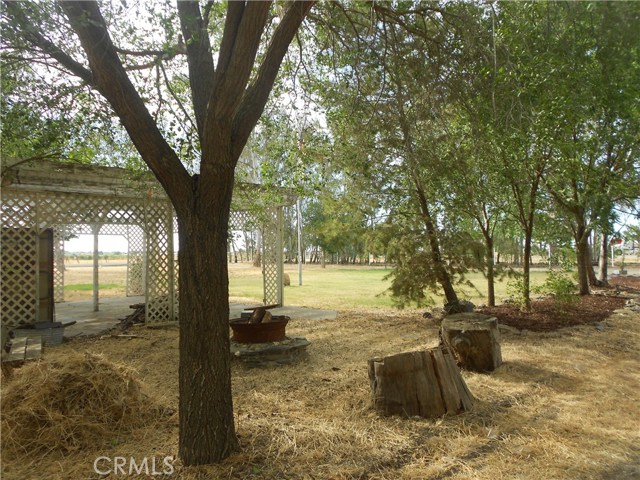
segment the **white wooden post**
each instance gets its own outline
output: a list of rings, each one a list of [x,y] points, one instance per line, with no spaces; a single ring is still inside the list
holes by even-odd
[[[99,311],[99,275],[98,271],[99,265],[99,231],[101,226],[100,224],[92,225],[92,229],[94,238],[93,245],[93,311],[95,312]]]
[[[298,254],[298,268],[299,286],[303,285],[302,284],[302,265],[303,261],[302,236],[302,228],[301,201],[298,197],[296,204],[296,211],[297,219],[296,218],[297,225],[297,232]]]
[[[283,282],[284,276],[283,251],[283,206],[277,207],[276,232],[276,252],[277,274],[277,305],[284,306],[284,286]]]

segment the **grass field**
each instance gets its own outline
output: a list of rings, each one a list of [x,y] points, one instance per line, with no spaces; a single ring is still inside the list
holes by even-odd
[[[317,265],[303,265],[302,285],[299,285],[297,265],[285,265],[285,272],[290,276],[291,286],[285,287],[284,296],[285,304],[321,308],[343,309],[363,307],[368,308],[393,308],[393,301],[387,291],[391,283],[391,279],[385,279],[392,270],[384,267],[346,266],[329,265],[324,269]],[[229,264],[230,297],[232,301],[249,302],[261,302],[263,295],[261,270],[248,263]],[[67,300],[78,300],[91,298],[92,290],[92,269],[88,261],[66,269],[65,274],[65,295]],[[100,287],[100,297],[121,296],[126,282],[126,267],[121,264],[115,266],[104,262],[99,269]],[[486,302],[487,282],[481,273],[470,273],[466,279],[472,282],[475,288],[464,285],[457,286],[458,295],[462,299],[467,299],[478,305]],[[507,279],[496,282],[496,296],[498,302],[507,297]],[[546,271],[533,269],[532,274],[532,285],[540,285],[546,277]],[[443,304],[442,297],[434,296],[434,304],[439,305]]]
[[[303,269],[302,286],[298,284],[299,277],[296,265],[285,265],[285,272],[290,275],[291,286],[285,288],[284,295],[286,304],[322,308],[328,307],[338,309],[360,307],[393,307],[393,301],[387,290],[391,284],[391,279],[385,279],[392,270],[382,267],[348,267],[331,265],[324,269],[316,265],[305,265]],[[230,268],[230,295],[245,298],[261,299],[262,294],[262,278],[258,275],[259,271],[248,265],[232,264]],[[476,288],[461,285],[456,288],[460,299],[467,299],[477,304],[485,303],[487,290],[486,280],[481,273],[470,273],[467,278]],[[496,294],[498,301],[507,297],[507,279],[496,283]],[[532,275],[532,285],[540,285],[547,276],[545,270],[533,270]],[[442,304],[443,300],[441,296],[434,296],[434,304]]]

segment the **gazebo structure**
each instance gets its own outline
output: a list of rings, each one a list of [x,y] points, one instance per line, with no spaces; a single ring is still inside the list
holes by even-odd
[[[1,206],[0,210],[1,230],[0,246],[1,324],[10,328],[53,319],[53,302],[64,302],[64,239],[72,235],[85,234],[102,235],[123,235],[128,242],[126,295],[144,295],[146,299],[146,322],[152,324],[176,322],[178,318],[178,265],[174,247],[174,234],[177,230],[177,223],[171,203],[154,177],[147,173],[138,173],[119,168],[72,164],[60,164],[45,161],[28,163],[6,168],[2,175]],[[265,304],[283,304],[282,220],[284,207],[296,201],[289,193],[279,191],[278,201],[271,200],[269,204],[256,208],[255,198],[261,198],[262,186],[253,184],[237,184],[235,190],[229,230],[243,230],[247,224],[261,229],[262,235],[263,300]],[[97,258],[94,253],[94,283],[97,283]]]

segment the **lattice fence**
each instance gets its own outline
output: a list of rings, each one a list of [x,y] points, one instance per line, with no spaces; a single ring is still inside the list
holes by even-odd
[[[147,265],[146,282],[147,288],[146,323],[160,323],[178,320],[174,289],[175,282],[174,269],[173,234],[173,217],[169,202],[163,203],[149,204],[146,213],[145,231],[147,232]]]
[[[248,211],[232,211],[229,222],[229,230],[244,230],[251,229],[255,221],[253,217]]]
[[[65,262],[64,239],[65,237],[64,230],[58,227],[53,227],[54,237],[53,239],[54,243],[54,302],[64,302],[64,277],[65,267],[64,260]]]

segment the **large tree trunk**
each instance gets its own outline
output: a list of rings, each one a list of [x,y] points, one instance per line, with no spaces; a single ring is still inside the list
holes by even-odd
[[[600,255],[599,262],[599,271],[598,278],[605,286],[608,282],[608,244],[609,240],[607,232],[603,231],[601,235]]]
[[[532,246],[532,230],[528,228],[525,232],[523,262],[523,291],[522,291],[524,302],[524,307],[526,311],[531,311],[531,302],[530,271],[530,262]]]
[[[586,268],[588,280],[590,286],[598,286],[598,280],[597,280],[593,266],[594,259],[593,254],[593,249],[592,245],[589,240],[587,244],[587,249],[588,263],[586,264]],[[591,236],[589,233],[589,237]]]
[[[179,403],[180,433],[179,454],[184,464],[202,464],[214,462],[226,457],[239,447],[235,434],[231,388],[229,331],[228,274],[226,257],[228,226],[233,175],[227,172],[228,180],[211,187],[220,192],[213,202],[197,202],[189,219],[179,219],[180,306],[179,315],[180,326]]]
[[[487,299],[489,306],[495,306],[495,271],[494,252],[493,239],[489,231],[483,228],[483,233],[485,240],[485,251],[487,275],[487,286],[488,290]]]
[[[586,231],[586,227],[583,224],[579,223],[576,227],[575,234],[576,249],[579,290],[580,295],[589,295],[590,293],[587,269],[591,266],[588,244],[588,235]]]

